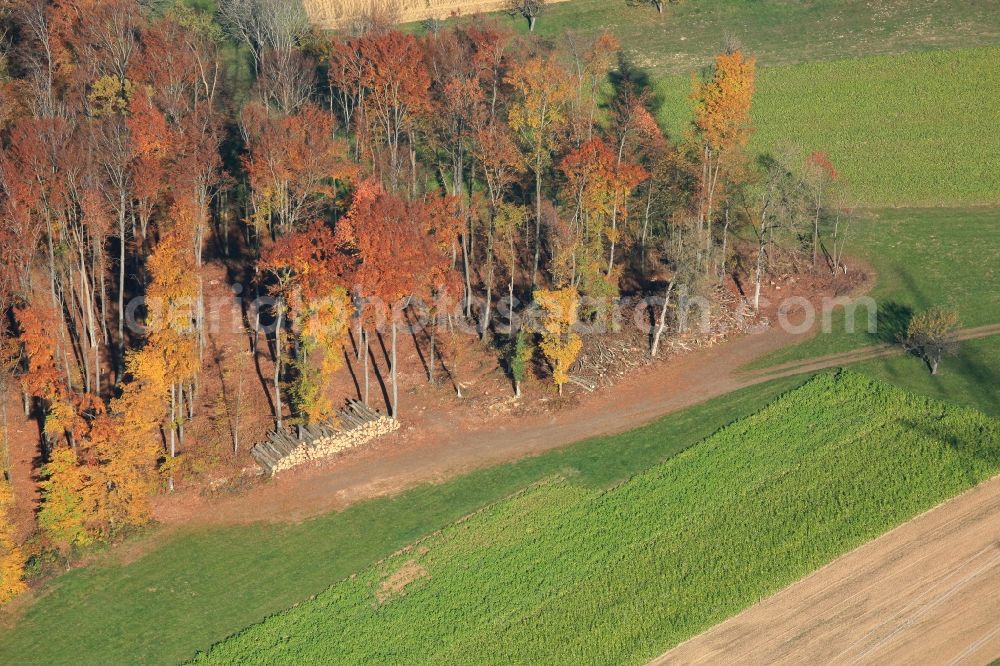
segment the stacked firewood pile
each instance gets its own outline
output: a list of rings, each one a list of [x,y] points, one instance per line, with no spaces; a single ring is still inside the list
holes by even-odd
[[[283,429],[270,433],[268,440],[257,444],[251,449],[251,453],[264,470],[271,475],[311,461],[323,459],[346,450],[358,447],[380,436],[388,434],[399,428],[399,422],[355,400],[350,400],[344,409],[338,410],[334,423],[304,425],[291,429]]]

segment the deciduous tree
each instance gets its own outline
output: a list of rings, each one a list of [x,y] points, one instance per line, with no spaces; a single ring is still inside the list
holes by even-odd
[[[707,81],[695,81],[691,97],[694,101],[694,124],[696,145],[699,161],[697,218],[700,232],[704,232],[706,252],[712,242],[712,225],[717,203],[725,195],[724,191],[737,183],[746,162],[745,150],[752,129],[750,111],[755,83],[755,59],[745,57],[741,50],[716,55],[711,75]]]
[[[540,324],[541,341],[540,349],[552,367],[553,379],[561,395],[563,386],[569,379],[569,369],[576,360],[583,346],[582,339],[573,329],[578,321],[579,295],[575,287],[571,286],[556,290],[535,290],[533,299],[542,308],[543,314]]]
[[[535,179],[535,245],[531,284],[536,285],[541,249],[542,185],[543,175],[552,158],[552,153],[557,146],[558,129],[566,121],[565,106],[573,91],[567,72],[550,57],[534,56],[513,67],[505,80],[513,89],[514,93],[509,112],[509,124],[520,142],[525,163],[532,172]]]
[[[11,520],[11,512],[14,501],[13,494],[9,480],[9,473],[6,469],[0,480],[0,604],[5,603],[25,590],[24,573],[26,559],[24,553],[15,540],[14,527]]]
[[[943,356],[955,354],[958,348],[957,331],[959,327],[959,319],[957,311],[934,307],[925,311],[915,314],[909,322],[903,342],[905,349],[925,360],[932,375],[936,375]]]

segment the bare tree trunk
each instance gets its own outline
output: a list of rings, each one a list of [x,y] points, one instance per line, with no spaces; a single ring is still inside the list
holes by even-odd
[[[726,272],[728,237],[728,231],[730,223],[730,210],[728,204],[725,211],[723,235],[722,254],[720,273],[719,278],[721,283],[724,279]]]
[[[650,178],[647,194],[647,199],[644,220],[641,235],[641,270],[644,275],[645,273],[646,261],[646,242],[649,224],[651,206],[652,186],[653,188],[652,178]]]
[[[540,231],[541,225],[541,155],[536,156],[535,174],[536,178],[535,197],[536,201],[535,238],[535,249],[531,283],[533,288],[536,284],[540,257],[541,239]]]
[[[359,309],[357,320],[357,326],[356,324],[357,332],[356,338],[357,340],[357,351],[356,353],[357,361],[361,361],[363,352],[362,345],[363,330],[360,310]]]
[[[275,394],[275,411],[276,429],[281,430],[283,426],[282,423],[282,404],[280,386],[281,358],[281,330],[283,319],[283,310],[278,310],[275,332],[274,374],[273,378]]]
[[[509,328],[509,334],[514,335],[514,287],[513,266],[512,262],[511,276],[508,284],[509,306],[509,311],[508,315],[509,323],[508,330]]]
[[[653,338],[651,349],[651,358],[655,358],[657,354],[661,337],[665,329],[666,321],[666,315],[669,302],[674,285],[674,280],[670,280],[665,295],[657,325]]]
[[[394,315],[391,327],[391,371],[392,397],[391,416],[398,419],[398,394],[397,371],[397,323]]]
[[[430,334],[430,344],[428,370],[429,381],[433,386],[436,382],[435,373],[436,339],[436,332],[438,315],[436,314],[432,317],[432,322]]]
[[[491,310],[492,286],[492,277],[486,288],[485,302],[481,325],[481,339],[485,339],[490,324]]]
[[[239,453],[239,437],[241,422],[242,399],[243,395],[244,365],[246,358],[246,353],[241,351],[240,354],[240,362],[237,369],[237,391],[234,412],[234,422],[233,437],[234,455]]]
[[[177,385],[177,408],[176,421],[175,421],[178,434],[177,445],[183,447],[183,424],[185,416],[185,404],[184,387],[182,383]]]
[[[119,257],[118,312],[118,338],[120,345],[120,350],[118,362],[120,367],[124,359],[125,348],[124,327],[124,293],[125,271],[125,245],[126,241],[125,222],[125,204],[124,195],[121,195],[119,206],[119,236],[120,240]],[[122,372],[119,372],[119,379]]]
[[[175,427],[176,417],[176,390],[175,385],[171,384],[170,389],[170,398],[171,402],[170,409],[169,437],[170,457],[174,458],[176,454]],[[172,473],[168,479],[168,485],[169,491],[173,491],[174,487]]]
[[[464,285],[465,289],[465,305],[464,309],[466,318],[469,319],[472,315],[472,303],[473,295],[471,283],[469,254],[470,252],[468,234],[463,234],[461,238],[461,242],[463,257]]]
[[[369,403],[369,376],[370,372],[369,367],[369,338],[366,330],[362,328],[364,362],[364,403],[367,407]]]
[[[819,205],[817,205],[814,217],[813,225],[812,258],[812,267],[815,272],[818,255],[819,228],[820,210]]]
[[[762,228],[756,264],[755,275],[754,308],[755,311],[759,310],[759,303],[762,277],[764,250],[765,252],[764,231],[765,228],[762,223]]]

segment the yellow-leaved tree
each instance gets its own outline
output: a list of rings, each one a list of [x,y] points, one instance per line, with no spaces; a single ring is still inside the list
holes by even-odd
[[[23,580],[25,560],[23,552],[15,541],[13,527],[10,517],[10,511],[13,505],[14,498],[10,484],[5,475],[0,475],[0,604],[5,602],[22,592],[26,587]]]
[[[505,81],[514,90],[514,99],[510,106],[508,121],[520,146],[524,163],[533,173],[535,181],[535,243],[532,273],[532,286],[536,281],[541,250],[542,177],[557,146],[560,127],[566,122],[566,106],[573,92],[568,72],[553,59],[535,56],[513,66]]]
[[[166,402],[168,391],[167,370],[163,354],[156,347],[148,346],[143,349],[131,352],[126,356],[126,373],[129,378],[122,386],[121,395],[110,403],[110,417],[96,419],[92,425],[90,443],[102,462],[100,469],[108,490],[101,521],[113,530],[130,525],[140,525],[148,521],[151,515],[149,499],[156,487],[156,472],[161,442],[160,429],[167,415]]]
[[[51,452],[49,460],[42,468],[42,479],[39,485],[42,493],[43,501],[38,516],[39,526],[61,547],[72,545],[85,545],[92,540],[88,528],[88,522],[92,515],[88,501],[91,488],[86,470],[78,461],[77,456],[73,449],[65,445],[60,445]]]
[[[194,244],[193,223],[189,214],[180,206],[173,210],[175,224],[162,237],[147,262],[152,279],[147,291],[148,312],[146,345],[133,364],[136,370],[135,379],[146,385],[143,391],[153,390],[162,391],[160,402],[170,406],[163,428],[167,440],[168,456],[165,470],[171,490],[173,485],[172,467],[178,454],[178,445],[184,445],[184,421],[193,414],[195,383],[200,364],[196,323],[200,284],[191,248]]]
[[[300,380],[297,386],[297,406],[309,422],[319,422],[327,419],[334,413],[334,405],[330,397],[330,388],[336,372],[344,365],[343,349],[347,342],[354,309],[349,294],[344,287],[335,284],[326,295],[310,298],[304,294],[301,308],[294,307],[296,326],[299,332],[301,360]],[[307,369],[315,367],[318,376],[311,379]],[[314,363],[317,352],[320,356],[318,367]]]
[[[572,330],[578,319],[579,295],[575,287],[570,286],[555,290],[535,290],[534,295],[535,302],[544,310],[541,322],[541,341],[540,348],[553,369],[553,379],[561,395],[563,386],[569,379],[569,369],[578,356],[582,348],[582,341],[579,335]]]

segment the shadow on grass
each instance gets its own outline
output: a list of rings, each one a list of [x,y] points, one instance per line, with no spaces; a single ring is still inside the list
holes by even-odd
[[[977,396],[977,401],[981,410],[994,415],[1000,413],[1000,371],[991,365],[980,350],[967,343],[962,343],[958,353],[954,358],[946,358],[942,364],[943,371],[948,372],[953,367],[955,372],[963,376],[974,389]]]
[[[879,306],[877,314],[877,328],[873,336],[880,342],[891,344],[899,343],[905,335],[914,312],[909,306],[894,301],[890,301]]]
[[[657,90],[648,71],[636,65],[625,52],[619,52],[617,68],[609,73],[609,79],[614,89],[615,97],[620,97],[626,90],[630,89],[637,95],[647,95],[647,108],[653,116],[657,117],[663,105],[663,97]]]

